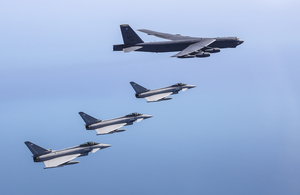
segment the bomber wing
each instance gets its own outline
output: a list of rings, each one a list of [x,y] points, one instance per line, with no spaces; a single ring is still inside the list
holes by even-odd
[[[70,155],[58,157],[47,161],[44,161],[45,167],[46,168],[53,168],[58,167],[76,158],[82,154],[72,154],[74,155]]]
[[[204,48],[205,47],[209,46],[210,44],[216,41],[216,39],[210,38],[206,39],[203,39],[200,41],[196,43],[190,45],[186,48],[180,52],[175,55],[171,56],[174,57],[182,57],[190,54],[194,52],[196,52]]]
[[[126,125],[128,123],[122,123],[118,124],[115,124],[103,127],[96,129],[95,130],[97,131],[97,135],[106,134],[112,133],[114,131]]]
[[[149,35],[153,35],[160,38],[168,39],[174,41],[182,40],[193,39],[193,37],[187,36],[183,36],[179,34],[175,34],[175,35],[167,33],[163,33],[150,30],[144,29],[138,29],[138,31],[140,31]]]
[[[170,92],[166,93],[163,93],[151,96],[145,97],[145,99],[149,102],[153,102],[158,101],[172,94],[174,92]]]

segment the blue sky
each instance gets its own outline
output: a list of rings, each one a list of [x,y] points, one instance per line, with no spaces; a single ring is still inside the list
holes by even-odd
[[[1,192],[7,194],[28,194],[32,193],[55,194],[77,194],[88,193],[111,194],[212,194],[300,194],[300,189],[300,141],[300,100],[299,54],[300,34],[298,13],[300,6],[299,1],[253,1],[249,2],[231,1],[138,1],[134,0],[101,2],[96,1],[9,1],[0,1],[0,41],[0,79],[1,153],[0,172]],[[169,58],[173,53],[158,54],[133,52],[128,54],[112,51],[112,45],[122,43],[119,24],[130,24],[133,29],[147,29],[170,33],[201,37],[236,36],[244,40],[243,44],[235,49],[225,49],[209,58],[197,59],[183,59]],[[33,163],[30,152],[24,144],[27,140],[47,148],[60,149],[91,141],[113,145],[109,148],[79,159],[79,164],[62,168],[43,170],[43,163]],[[83,111],[97,118],[108,119],[134,112],[150,114],[155,117],[127,127],[127,132],[104,136],[96,136],[94,131],[86,131],[82,120],[77,113]],[[194,89],[175,95],[171,101],[147,104],[144,99],[135,99],[130,80],[152,89],[162,87],[180,82],[197,85]],[[138,32],[143,41],[157,41],[161,39]]]

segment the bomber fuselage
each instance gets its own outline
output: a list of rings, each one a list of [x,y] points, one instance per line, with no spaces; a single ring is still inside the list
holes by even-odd
[[[134,51],[151,52],[172,52],[181,51],[188,47],[190,45],[198,42],[207,38],[198,38],[190,37],[192,38],[187,40],[171,41],[154,42],[142,43],[138,43],[134,45],[123,45],[125,44],[119,45],[115,45],[114,47],[114,51],[121,51],[125,48],[135,46],[141,46],[141,48]],[[235,48],[243,42],[243,41],[239,39],[236,37],[217,37],[215,42],[214,42],[208,46],[207,49],[212,48]],[[205,50],[206,48],[205,48],[201,50]]]

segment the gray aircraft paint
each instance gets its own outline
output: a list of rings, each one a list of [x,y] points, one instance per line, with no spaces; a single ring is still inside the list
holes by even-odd
[[[130,82],[130,83],[135,91],[136,92],[135,96],[137,97],[135,98],[145,98],[147,99],[149,97],[154,97],[156,96],[153,101],[146,101],[149,102],[156,102],[158,101],[169,100],[173,98],[167,98],[168,95],[178,94],[179,91],[189,89],[196,87],[195,85],[191,85],[180,83],[175,84],[167,87],[156,89],[153,90],[147,89],[138,84],[134,82]],[[160,98],[159,95],[162,94],[162,95]]]
[[[104,120],[96,119],[83,112],[79,112],[79,114],[86,123],[86,130],[96,130],[98,134],[96,135],[109,134],[125,131],[124,129],[118,129],[123,126],[132,125],[134,121],[135,122],[140,122],[141,120],[150,118],[153,116],[149,115],[141,114],[137,113],[133,113],[120,117],[112,119],[106,120]],[[103,132],[102,129],[106,129]],[[88,122],[88,121],[92,121],[93,122]]]
[[[228,37],[206,38],[201,38],[185,36],[177,35],[179,34],[174,35],[166,33],[162,33],[144,29],[140,29],[139,31],[162,38],[169,39],[172,41],[152,42],[144,43],[140,37],[135,33],[129,25],[120,25],[121,30],[124,44],[113,45],[113,51],[123,51],[127,53],[132,51],[151,52],[170,52],[183,51],[193,44],[200,43],[200,44],[187,54],[181,55],[177,54],[171,57],[185,58],[198,57],[209,57],[211,53],[215,53],[220,52],[220,49],[229,48],[235,48],[239,45],[243,43],[244,41],[236,37]],[[205,44],[205,42],[209,42],[209,44]]]
[[[108,144],[104,144],[93,142],[87,142],[83,144],[76,146],[59,150],[45,149],[39,146],[28,141],[25,142],[26,145],[32,153],[34,162],[44,162],[46,166],[43,168],[51,168],[62,167],[67,165],[76,164],[80,162],[78,161],[70,161],[73,159],[77,157],[85,156],[89,155],[87,154],[92,151],[93,153],[100,149],[102,149],[112,146]],[[56,166],[47,166],[47,162],[51,161],[55,161],[56,160],[58,161],[54,164],[59,164]],[[62,157],[67,157],[63,160],[67,162],[60,163]],[[70,160],[65,160],[69,158]]]

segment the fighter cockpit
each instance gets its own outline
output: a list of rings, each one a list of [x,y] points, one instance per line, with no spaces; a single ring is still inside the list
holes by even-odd
[[[134,113],[133,113],[126,115],[126,117],[139,116],[143,114],[141,114],[136,112]]]
[[[183,83],[178,83],[174,85],[171,85],[174,87],[187,85]]]
[[[99,144],[100,143],[92,142],[86,142],[80,145],[81,146],[91,146]]]

